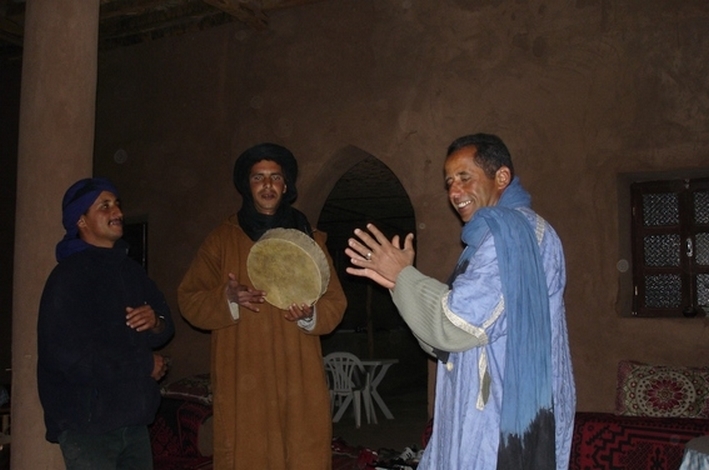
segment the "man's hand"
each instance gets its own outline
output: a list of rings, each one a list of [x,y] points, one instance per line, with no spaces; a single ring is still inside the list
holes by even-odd
[[[313,315],[313,307],[305,304],[298,305],[294,303],[290,307],[289,305],[288,311],[285,315],[285,319],[289,321],[294,322],[303,319],[310,319]]]
[[[265,300],[266,291],[252,289],[247,286],[240,284],[233,273],[228,274],[229,279],[226,292],[228,300],[256,312],[259,312],[258,304],[262,304]]]
[[[401,248],[399,235],[395,235],[390,242],[373,224],[368,224],[367,228],[372,235],[360,229],[355,229],[354,233],[358,239],[352,237],[348,241],[349,248],[345,248],[345,253],[349,256],[354,267],[345,268],[347,273],[354,275],[369,278],[386,288],[391,289],[395,286],[396,279],[401,271],[407,266],[413,265],[415,254],[413,247],[413,234],[409,233],[405,238],[403,248]]]
[[[157,381],[161,379],[167,372],[168,368],[168,360],[163,356],[157,353],[153,353],[154,362],[154,366],[151,375],[152,378]]]
[[[151,306],[146,304],[135,308],[130,307],[126,307],[126,324],[131,328],[139,332],[155,328],[159,325],[159,318]]]

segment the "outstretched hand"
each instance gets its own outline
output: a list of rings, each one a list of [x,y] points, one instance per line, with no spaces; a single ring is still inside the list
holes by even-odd
[[[350,238],[345,252],[354,266],[346,269],[349,274],[369,278],[386,288],[391,289],[395,286],[396,279],[401,271],[406,267],[412,265],[415,257],[415,252],[413,246],[413,234],[407,234],[404,240],[404,244],[402,248],[400,237],[396,234],[390,241],[372,224],[367,224],[367,229],[369,233],[360,229],[355,229],[354,233],[357,238]]]
[[[253,289],[245,285],[240,284],[233,273],[229,273],[228,276],[229,280],[227,285],[226,294],[229,301],[232,302],[256,312],[260,312],[258,305],[264,303],[266,293],[265,291]]]

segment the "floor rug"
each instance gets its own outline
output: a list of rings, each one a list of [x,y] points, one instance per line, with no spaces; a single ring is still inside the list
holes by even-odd
[[[678,419],[627,417],[606,413],[586,413],[576,413],[576,419],[571,453],[572,459],[569,470],[676,470],[680,466],[686,442],[698,436],[709,433],[709,420],[699,419]]]

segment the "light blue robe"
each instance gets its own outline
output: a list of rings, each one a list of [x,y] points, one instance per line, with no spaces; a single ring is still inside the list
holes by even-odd
[[[496,470],[500,429],[500,415],[505,364],[507,321],[502,294],[500,275],[492,236],[488,233],[472,256],[466,269],[456,277],[450,291],[432,278],[426,278],[413,268],[406,268],[400,275],[392,293],[395,303],[423,347],[430,352],[432,348],[451,352],[446,363],[438,362],[435,405],[432,436],[419,466],[419,470]],[[530,209],[521,209],[537,235],[548,289],[551,320],[553,402],[556,427],[556,461],[558,470],[568,469],[575,405],[575,389],[567,333],[563,296],[565,285],[565,265],[561,242],[552,227]],[[470,336],[470,342],[458,341],[460,331]],[[445,334],[453,325],[456,335]]]

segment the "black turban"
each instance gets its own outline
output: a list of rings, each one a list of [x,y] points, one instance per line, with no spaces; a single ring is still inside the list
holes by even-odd
[[[246,150],[238,157],[234,166],[233,177],[234,185],[245,200],[252,201],[252,197],[249,179],[251,169],[253,165],[261,161],[266,160],[273,161],[280,165],[285,179],[286,187],[286,191],[283,197],[283,201],[290,204],[297,198],[296,180],[298,171],[297,162],[291,151],[284,147],[273,143],[261,143]]]
[[[274,228],[291,228],[299,230],[312,237],[312,229],[305,215],[290,205],[297,197],[296,181],[298,171],[297,162],[291,151],[284,147],[273,143],[261,143],[246,150],[237,159],[234,166],[233,177],[234,185],[243,198],[242,206],[237,215],[239,224],[252,241],[256,241],[268,230]],[[286,186],[286,191],[274,215],[260,214],[254,207],[249,178],[253,165],[264,160],[268,160],[279,164],[282,170]]]

